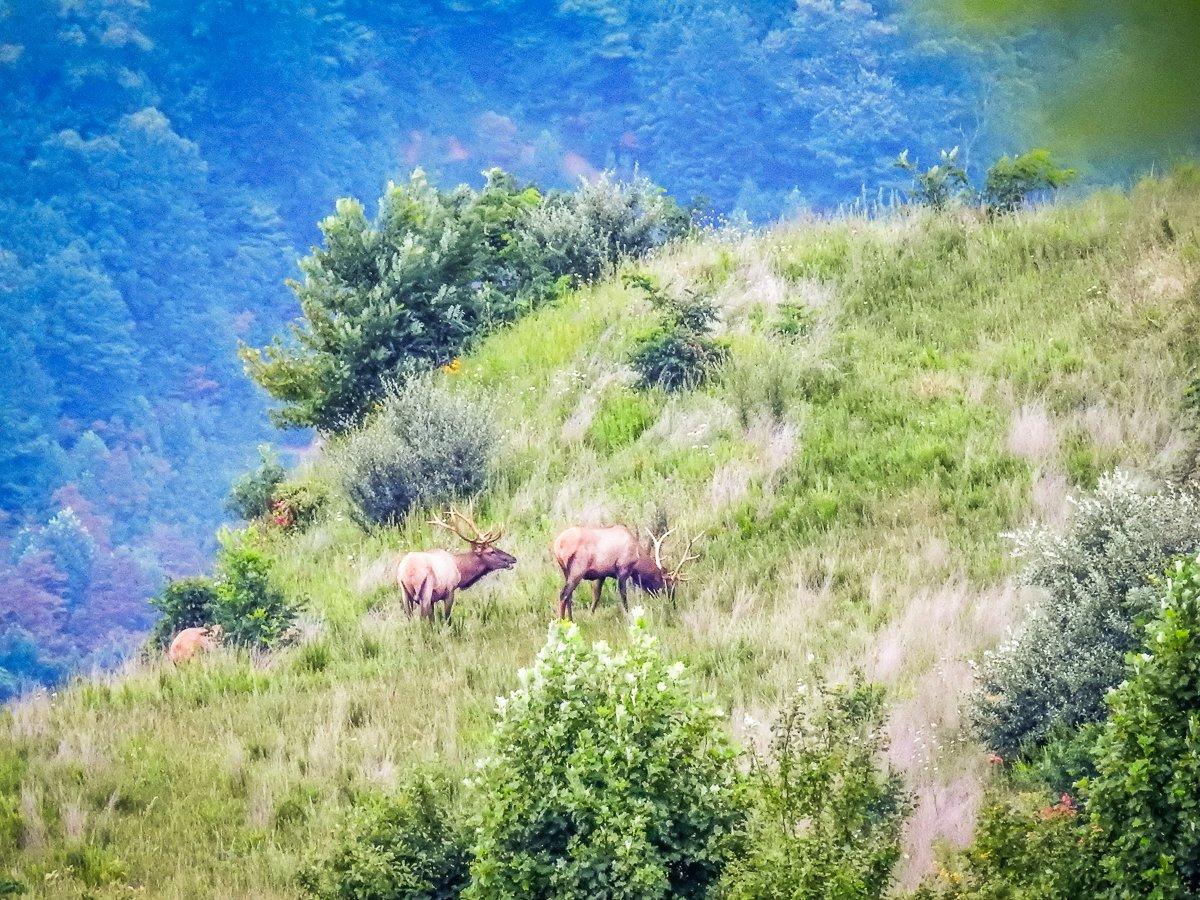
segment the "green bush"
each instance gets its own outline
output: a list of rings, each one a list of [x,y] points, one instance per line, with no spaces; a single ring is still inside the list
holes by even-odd
[[[639,610],[635,610],[629,649],[614,651],[602,642],[587,647],[574,625],[554,624],[532,670],[520,673],[521,686],[500,703],[500,716],[489,756],[481,760],[472,784],[478,808],[471,884],[466,897],[586,897],[641,898],[702,897],[716,881],[735,848],[733,839],[743,816],[736,798],[738,781],[734,752],[722,728],[719,711],[694,698],[681,664],[669,665],[657,649]]]
[[[412,900],[448,900],[459,897],[468,880],[469,836],[455,809],[455,796],[446,780],[418,773],[391,797],[378,798],[359,809],[352,817],[331,854],[303,870],[298,880],[308,895],[326,900],[392,900],[397,897]]]
[[[1109,716],[1094,748],[1096,775],[1080,783],[1088,801],[1089,823],[1103,852],[1100,865],[1111,896],[1180,898],[1200,896],[1200,559],[1178,560],[1169,573],[1165,597],[1157,615],[1146,630],[1144,651],[1130,655],[1128,676],[1108,697]]]
[[[170,581],[159,595],[149,601],[161,614],[148,639],[154,645],[166,647],[178,632],[186,628],[197,627],[213,623],[217,597],[217,588],[212,580],[198,576]]]
[[[1136,622],[1152,613],[1158,599],[1151,578],[1163,571],[1171,558],[1200,549],[1200,502],[1193,494],[1180,491],[1144,492],[1127,477],[1119,474],[1102,479],[1094,496],[1075,501],[1067,527],[1061,535],[1039,526],[1014,535],[1016,553],[1024,562],[1021,580],[1041,590],[1022,627],[983,661],[971,715],[983,743],[1009,758],[1042,742],[1057,729],[1070,730],[1105,716],[1104,695],[1125,677],[1125,655],[1140,645],[1141,633]]]
[[[242,533],[225,534],[216,569],[216,586],[213,607],[213,623],[221,625],[227,640],[234,644],[257,649],[268,648],[278,643],[285,635],[296,616],[296,610],[273,581],[268,557],[261,551],[251,546]]]
[[[958,162],[959,147],[954,147],[951,151],[942,150],[940,154],[940,162],[922,172],[914,161],[909,160],[907,149],[902,152],[895,163],[897,167],[909,173],[912,178],[911,200],[938,210],[944,209],[957,196],[971,193],[966,171]]]
[[[531,209],[521,224],[517,245],[528,270],[544,272],[550,278],[568,277],[578,281],[592,281],[622,259],[639,256],[672,240],[688,234],[692,229],[690,216],[661,189],[642,176],[623,183],[606,173],[594,181],[583,183],[576,192],[551,195],[540,207]]]
[[[1026,900],[1076,900],[1109,896],[1097,878],[1095,845],[1090,832],[1081,827],[1081,817],[1072,799],[1048,804],[1046,796],[1029,793],[1005,800],[993,799],[982,809],[971,846],[923,881],[912,900],[951,900],[957,898]]]
[[[1054,163],[1049,152],[1043,149],[1036,149],[1014,157],[1003,156],[988,169],[981,199],[990,214],[1004,214],[1014,212],[1022,206],[1031,195],[1064,187],[1074,181],[1077,175],[1075,169],[1061,168]]]
[[[882,689],[855,680],[851,685],[830,687],[821,681],[796,693],[774,727],[769,759],[755,761],[747,789],[754,802],[745,835],[745,851],[725,871],[720,896],[736,900],[767,898],[880,898],[887,890],[894,865],[900,856],[901,827],[912,804],[898,776],[882,769],[884,705]]]
[[[323,482],[312,480],[284,481],[276,487],[272,495],[271,514],[270,520],[273,525],[288,530],[303,530],[312,525],[328,506],[330,501],[329,490]]]
[[[239,477],[232,486],[225,505],[228,512],[246,521],[250,521],[264,517],[271,511],[274,491],[285,480],[286,472],[273,450],[267,444],[257,448],[260,456],[260,465],[255,469]]]
[[[338,480],[355,519],[365,527],[395,525],[414,507],[431,507],[476,493],[484,486],[495,442],[490,418],[483,408],[438,386],[427,378],[419,378],[391,390],[370,422],[352,433],[331,452],[338,474]]]
[[[717,308],[710,297],[690,291],[681,296],[672,295],[662,290],[652,278],[641,274],[628,277],[627,282],[643,290],[662,320],[659,328],[640,342],[631,360],[642,387],[659,386],[671,391],[694,388],[704,382],[725,360],[728,349],[708,336],[718,317]]]

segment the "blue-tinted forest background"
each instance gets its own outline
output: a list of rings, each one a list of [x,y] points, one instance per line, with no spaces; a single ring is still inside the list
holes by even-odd
[[[0,0],[0,697],[91,665],[109,663],[135,647],[154,617],[147,600],[166,578],[203,570],[231,478],[251,464],[265,439],[300,448],[311,436],[271,432],[263,397],[241,372],[236,342],[262,343],[298,312],[285,281],[317,235],[315,224],[341,195],[373,200],[387,181],[422,165],[437,184],[481,183],[480,171],[497,165],[544,187],[567,186],[602,169],[648,174],[681,201],[754,220],[884,198],[903,184],[893,159],[904,149],[932,163],[939,148],[958,145],[976,169],[1005,151],[1026,149],[1001,112],[1021,90],[1021,77],[1040,57],[1027,46],[973,43],[930,29],[891,0],[687,0],[651,4],[634,0],[456,0],[384,3],[361,0]]]

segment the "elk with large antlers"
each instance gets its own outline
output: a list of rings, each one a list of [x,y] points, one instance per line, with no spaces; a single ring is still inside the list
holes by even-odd
[[[445,619],[449,621],[454,603],[456,591],[469,588],[490,572],[510,568],[516,563],[516,558],[495,546],[504,531],[499,527],[482,532],[471,518],[452,507],[447,515],[435,517],[430,524],[450,532],[470,545],[470,551],[451,553],[441,549],[408,553],[402,557],[397,567],[397,580],[404,597],[406,612],[411,616],[414,607],[419,606],[423,618],[432,618],[434,606],[439,601],[443,603]]]
[[[678,584],[685,580],[681,574],[683,567],[699,558],[692,550],[702,534],[691,538],[678,564],[671,569],[662,561],[662,547],[674,528],[657,536],[651,535],[651,548],[647,549],[627,527],[619,526],[589,527],[573,526],[562,531],[553,541],[552,550],[564,574],[565,583],[559,597],[560,618],[572,619],[574,592],[582,580],[594,581],[593,612],[598,608],[605,579],[616,579],[621,605],[628,610],[627,587],[630,583],[651,594],[664,593],[673,601]]]

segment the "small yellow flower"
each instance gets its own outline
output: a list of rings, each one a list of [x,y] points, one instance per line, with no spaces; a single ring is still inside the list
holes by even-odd
[[[462,358],[456,357],[449,363],[441,366],[441,371],[449,375],[458,375],[462,370]]]

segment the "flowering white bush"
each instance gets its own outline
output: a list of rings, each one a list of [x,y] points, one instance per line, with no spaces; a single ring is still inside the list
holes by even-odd
[[[607,897],[616,898],[701,897],[716,882],[732,850],[732,838],[743,817],[736,795],[738,780],[734,751],[722,729],[720,711],[694,697],[682,663],[668,664],[656,647],[640,609],[634,609],[629,648],[615,651],[603,642],[586,646],[574,624],[554,624],[533,668],[519,672],[520,687],[507,697],[498,699],[498,721],[490,756],[480,760],[468,786],[476,790],[477,820],[475,855],[467,897]]]
[[[1153,612],[1157,594],[1151,580],[1162,574],[1173,557],[1200,549],[1200,499],[1187,491],[1148,492],[1139,488],[1128,476],[1118,473],[1102,479],[1093,497],[1075,500],[1067,527],[1061,535],[1038,526],[1012,535],[1016,555],[1025,561],[1022,581],[1043,590],[1020,630],[984,660],[972,716],[983,741],[1005,756],[1046,739],[1055,729],[1072,727],[1104,718],[1104,695],[1125,677],[1125,655],[1139,646],[1143,635],[1136,623]]]

